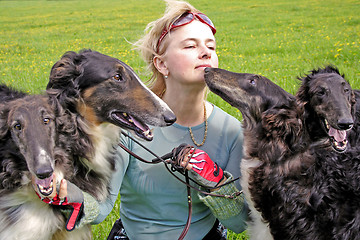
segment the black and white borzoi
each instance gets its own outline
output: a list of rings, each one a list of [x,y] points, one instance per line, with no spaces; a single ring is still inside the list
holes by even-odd
[[[233,106],[238,108],[243,113],[244,139],[244,157],[241,164],[242,178],[242,185],[251,209],[250,235],[252,239],[356,239],[349,237],[360,233],[359,222],[350,227],[351,223],[359,221],[360,215],[348,212],[352,207],[351,201],[345,200],[351,195],[343,189],[347,179],[343,177],[343,164],[339,159],[339,153],[345,151],[347,147],[346,133],[353,126],[354,94],[348,82],[341,76],[336,68],[330,66],[322,69],[314,70],[302,80],[302,84],[296,97],[289,94],[266,78],[255,74],[234,73],[219,69],[206,69],[205,78],[210,90],[217,94]],[[352,194],[359,194],[359,189],[351,189]],[[336,232],[348,232],[342,236]],[[341,213],[345,208],[347,213]]]
[[[89,50],[78,53],[68,52],[53,66],[48,87],[48,96],[24,96],[25,94],[4,88],[0,92],[0,97],[6,101],[1,106],[0,135],[1,167],[0,178],[2,182],[0,200],[0,239],[53,240],[64,240],[91,239],[90,225],[69,232],[65,230],[65,220],[58,208],[42,202],[35,193],[31,184],[31,178],[34,178],[40,193],[45,196],[53,192],[53,174],[55,173],[58,180],[65,178],[101,202],[107,197],[109,181],[115,165],[113,157],[119,138],[120,128],[131,130],[144,140],[152,140],[152,134],[147,124],[157,126],[166,126],[175,122],[175,116],[166,104],[145,87],[130,67],[117,59]]]

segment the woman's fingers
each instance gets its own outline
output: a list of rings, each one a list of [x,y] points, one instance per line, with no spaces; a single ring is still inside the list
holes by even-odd
[[[60,183],[59,196],[60,199],[62,199],[66,197],[67,197],[67,181],[64,179],[62,179]]]
[[[53,183],[53,189],[52,193],[48,196],[46,197],[51,198],[52,198],[56,196],[57,192],[56,189],[57,191],[56,179],[56,175],[54,172],[53,177],[53,181],[52,179]]]
[[[182,167],[188,169],[186,170],[191,170],[193,165],[190,163],[191,155],[192,154],[187,154],[187,156],[186,154],[183,160],[182,159],[181,165]]]

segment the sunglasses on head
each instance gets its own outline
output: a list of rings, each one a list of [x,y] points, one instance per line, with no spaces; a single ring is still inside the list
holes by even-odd
[[[192,22],[195,18],[195,17],[200,21],[210,27],[214,35],[216,33],[216,29],[213,23],[205,14],[201,13],[186,12],[183,14],[175,21],[173,23],[169,28],[164,28],[164,29],[158,41],[157,46],[157,51],[158,53],[160,44],[164,38],[172,29],[186,25]]]

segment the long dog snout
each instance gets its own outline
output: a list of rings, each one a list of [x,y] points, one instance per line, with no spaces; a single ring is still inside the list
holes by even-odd
[[[35,168],[34,172],[36,176],[40,179],[44,179],[49,177],[53,174],[54,168],[53,163],[54,161],[50,155],[45,150],[41,149],[40,149],[39,153],[34,157],[35,161],[34,162],[36,163],[34,167]]]

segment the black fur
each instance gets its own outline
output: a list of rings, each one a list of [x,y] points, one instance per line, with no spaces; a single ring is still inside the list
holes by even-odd
[[[291,98],[285,98],[288,94],[280,94],[280,87],[268,84],[269,80],[257,81],[260,76],[236,74],[214,69],[206,69],[205,79],[211,90],[216,93],[241,111],[244,117],[245,151],[241,166],[243,175],[242,184],[250,205],[255,225],[249,229],[253,239],[326,239],[356,239],[360,232],[360,215],[357,210],[359,206],[359,184],[351,188],[348,175],[355,177],[358,168],[357,159],[349,154],[353,148],[348,144],[346,154],[341,143],[335,144],[327,128],[324,118],[333,129],[348,131],[347,137],[353,137],[349,130],[353,124],[358,124],[354,120],[355,98],[350,86],[339,73],[335,67],[330,66],[322,69],[314,70],[308,75],[301,79],[302,83],[295,100]],[[262,234],[267,224],[272,234]],[[234,80],[241,83],[234,86],[229,86]],[[256,113],[249,109],[259,109]],[[255,79],[255,84],[250,83]]]
[[[16,158],[19,154],[19,150],[11,139],[11,134],[8,130],[7,121],[7,116],[9,109],[2,108],[7,102],[12,100],[26,96],[26,94],[18,91],[12,90],[5,85],[0,85],[0,102],[2,103],[1,108],[0,129],[0,162],[1,166],[0,179],[0,189],[5,190],[9,189],[13,189],[20,186],[21,182],[21,178],[22,172],[27,170],[26,164],[25,160],[20,153],[21,158]]]
[[[0,99],[2,103],[13,100],[19,98],[25,97],[27,94],[23,92],[15,90],[15,89],[10,88],[7,86],[3,84],[1,85],[0,86]]]

